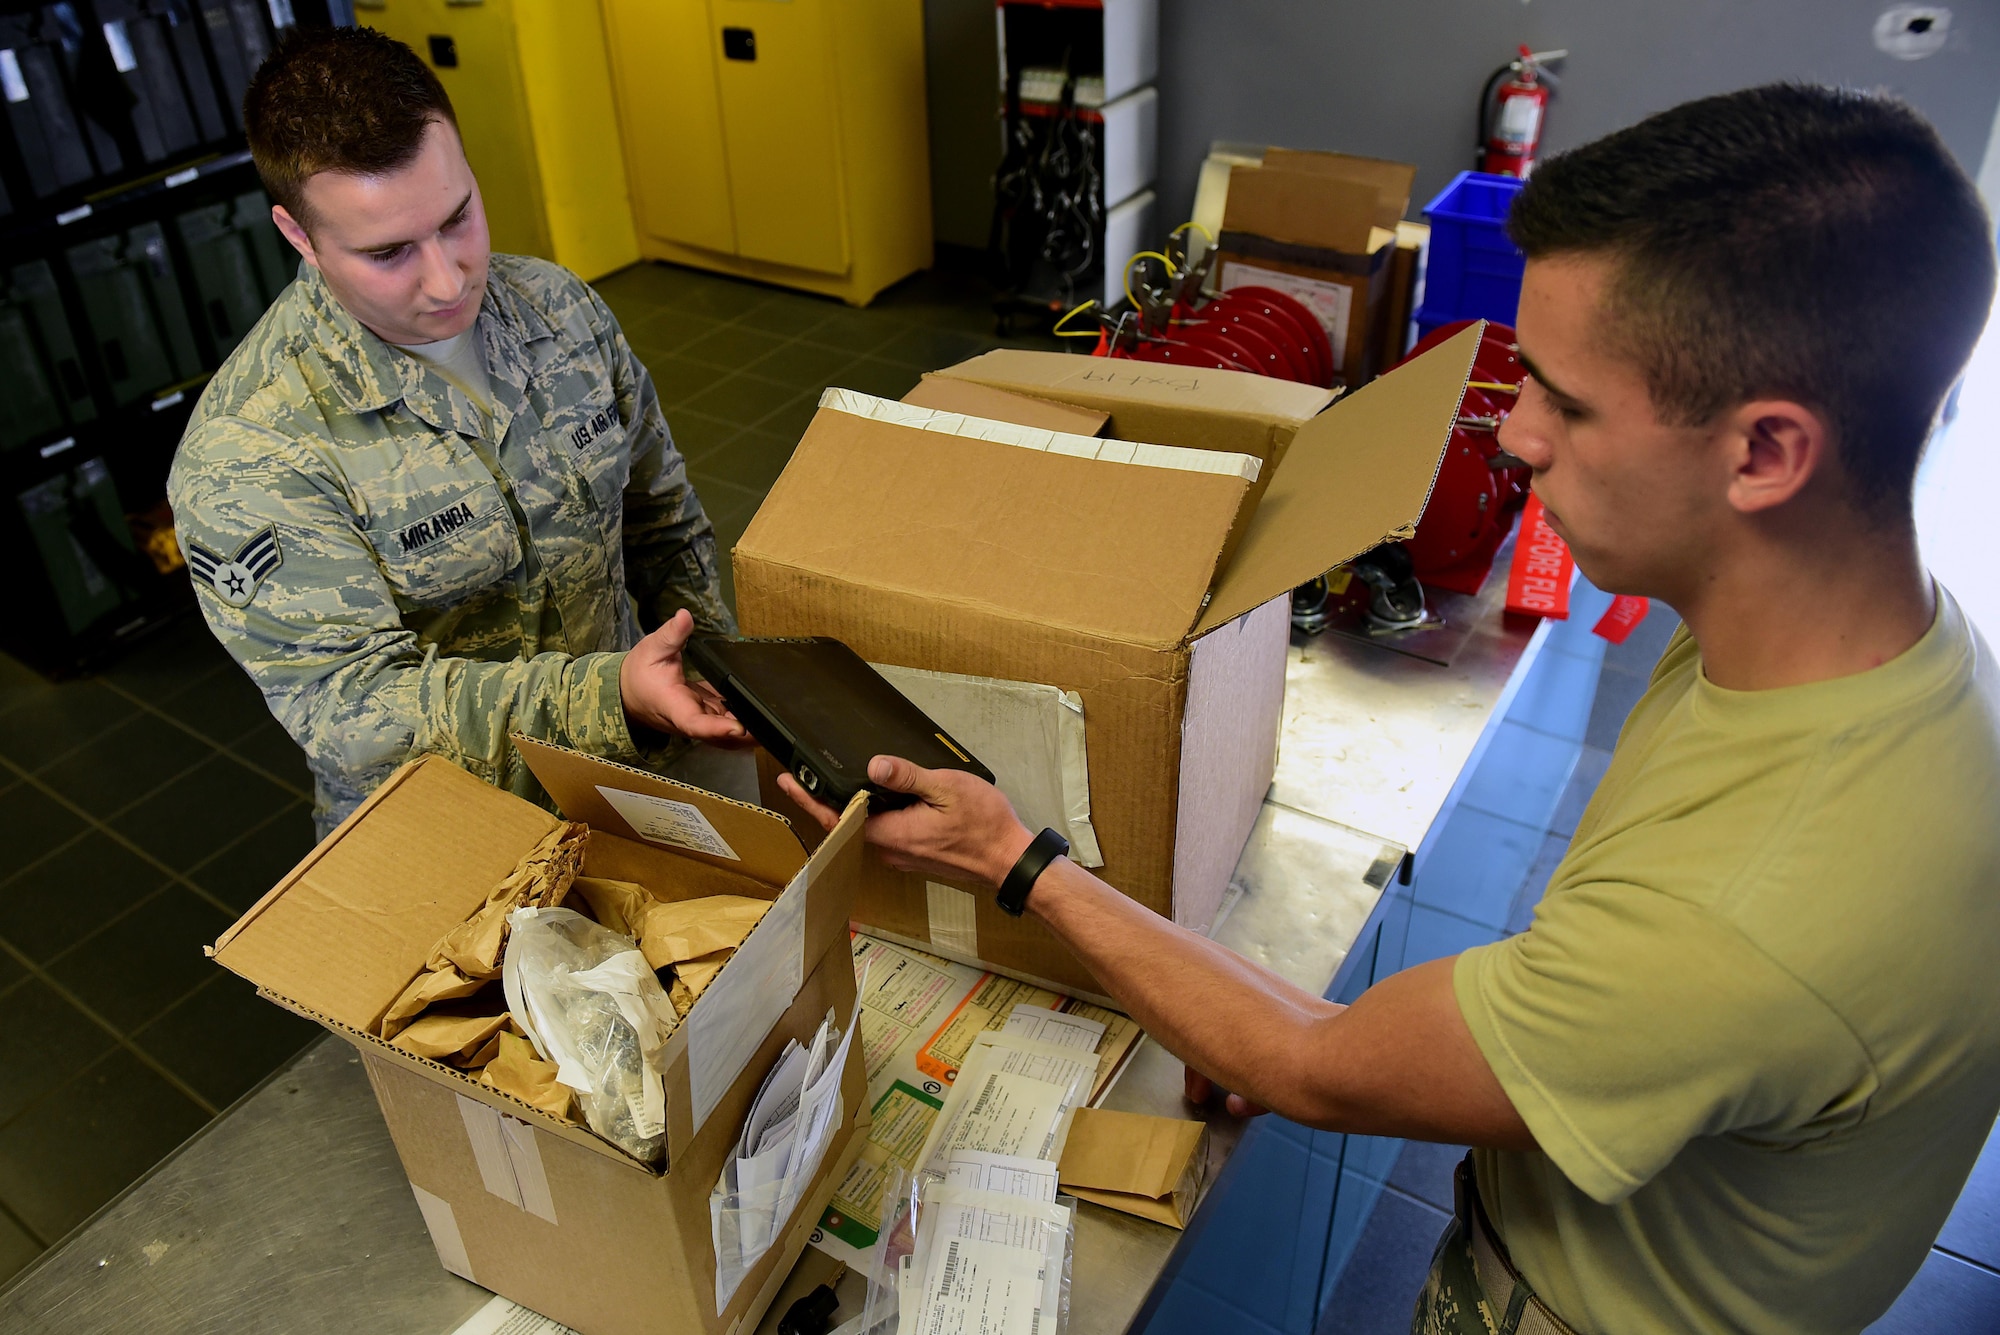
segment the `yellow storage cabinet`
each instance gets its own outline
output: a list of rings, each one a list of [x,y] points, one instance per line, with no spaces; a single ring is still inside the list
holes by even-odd
[[[932,249],[921,0],[602,0],[639,247],[645,255],[838,297],[860,306],[894,282],[930,264]]]
[[[469,162],[479,178],[494,250],[550,258],[590,280],[601,277],[640,259],[618,136],[601,15],[584,0],[358,0],[356,19],[408,44],[431,63],[453,102]]]

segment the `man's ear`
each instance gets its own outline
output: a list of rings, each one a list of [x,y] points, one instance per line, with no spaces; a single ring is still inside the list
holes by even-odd
[[[1814,410],[1791,400],[1746,402],[1725,416],[1723,424],[1732,461],[1728,501],[1737,511],[1747,514],[1770,510],[1791,501],[1816,477],[1835,467],[1830,429],[1824,417]]]
[[[315,269],[319,268],[317,257],[309,234],[303,225],[282,205],[274,204],[272,208],[272,218],[279,231],[304,260]]]

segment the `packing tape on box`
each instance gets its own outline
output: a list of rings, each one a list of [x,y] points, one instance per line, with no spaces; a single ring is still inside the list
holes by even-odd
[[[1237,477],[1254,483],[1263,465],[1257,457],[1243,454],[1076,435],[918,406],[831,386],[822,393],[820,407],[899,426],[1081,458]]]
[[[972,894],[935,882],[927,882],[929,938],[932,944],[970,959],[979,958],[976,920],[976,900]]]
[[[482,1103],[457,1095],[459,1109],[486,1191],[554,1225],[557,1220],[547,1179],[532,1127]]]
[[[690,1098],[693,1128],[697,1133],[803,986],[807,895],[819,864],[809,863],[772,905],[687,1017]]]
[[[450,1272],[472,1283],[478,1283],[472,1272],[467,1253],[450,1203],[411,1182],[412,1190],[443,1267]]]

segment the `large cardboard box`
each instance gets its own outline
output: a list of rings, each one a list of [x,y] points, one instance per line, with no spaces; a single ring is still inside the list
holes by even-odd
[[[1215,277],[1222,290],[1259,284],[1288,292],[1312,309],[1326,327],[1340,374],[1349,387],[1364,383],[1389,361],[1383,346],[1382,317],[1392,289],[1398,224],[1407,208],[1416,168],[1408,164],[1338,154],[1270,148],[1259,165],[1236,164],[1230,170]]]
[[[1032,449],[968,418],[962,431],[940,415],[923,425],[824,405],[733,554],[740,622],[745,635],[834,635],[877,664],[1058,687],[1080,700],[1086,738],[1089,812],[1103,859],[1097,874],[1143,904],[1197,931],[1210,927],[1274,771],[1292,588],[1386,539],[1413,532],[1456,415],[1477,338],[1462,336],[1329,407],[1329,392],[1258,376],[1045,353],[994,351],[934,375],[1109,414],[1104,440],[1052,435]],[[872,931],[1078,992],[1102,994],[1102,987],[1038,921],[1001,914],[986,891],[892,871],[870,850],[854,913]],[[1149,466],[1122,440],[1203,452],[1213,468]]]
[[[807,1043],[829,1009],[843,1026],[854,1023],[856,989],[847,927],[859,872],[861,803],[809,858],[786,821],[766,810],[548,745],[516,739],[540,780],[569,816],[591,825],[584,874],[633,880],[670,899],[725,893],[757,896],[775,903],[674,1032],[667,1049],[668,1147],[664,1166],[646,1166],[598,1136],[371,1035],[442,933],[465,919],[558,818],[433,756],[406,765],[219,940],[211,954],[270,999],[325,1026],[357,1046],[445,1268],[589,1335],[752,1330],[782,1283],[865,1135],[866,1077],[858,1042],[841,1081],[844,1116],[814,1179],[778,1240],[718,1313],[709,1199],[758,1086],[789,1039]]]

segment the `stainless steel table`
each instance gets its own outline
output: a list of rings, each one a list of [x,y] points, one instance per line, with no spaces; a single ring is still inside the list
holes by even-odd
[[[441,1269],[357,1058],[346,1044],[328,1036],[251,1094],[0,1291],[0,1331],[60,1335],[106,1332],[282,1332],[299,1335],[447,1335],[491,1297]],[[1446,601],[1445,613],[1470,631],[1448,668],[1326,634],[1291,654],[1278,775],[1237,870],[1214,937],[1315,993],[1324,994],[1404,858],[1419,847],[1542,642],[1531,630],[1502,620],[1500,581],[1482,598]],[[1178,1232],[1087,1204],[1080,1214],[1073,1266],[1072,1328],[1081,1335],[1125,1330],[1165,1266]],[[1103,1101],[1106,1107],[1188,1117],[1179,1062],[1144,1042]],[[809,1249],[764,1326],[832,1269],[831,1260]],[[1235,1149],[1242,1127],[1213,1117],[1211,1178]],[[860,1286],[852,1275],[842,1285],[844,1315]]]

